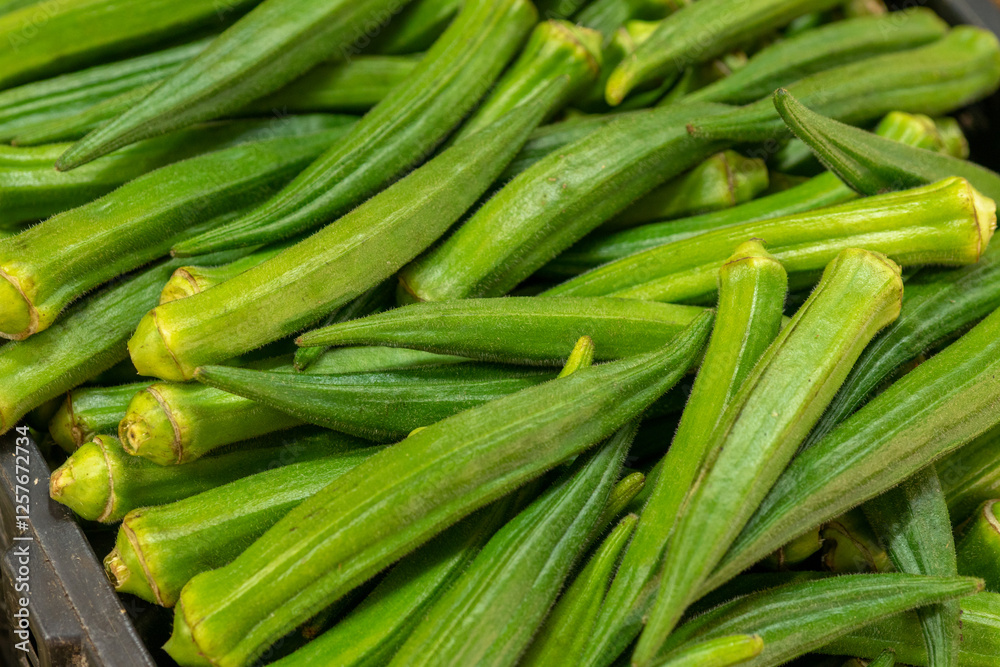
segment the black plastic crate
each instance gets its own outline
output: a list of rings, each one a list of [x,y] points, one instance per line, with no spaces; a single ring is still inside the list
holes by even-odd
[[[106,579],[98,554],[108,552],[114,540],[113,530],[87,538],[68,509],[48,498],[48,482],[50,471],[42,453],[32,438],[12,432],[0,438],[0,667],[149,667],[173,663],[159,651],[155,661],[140,631],[146,625],[158,628],[145,638],[161,644],[169,630],[170,613],[130,596],[120,598]],[[974,160],[1000,170],[1000,133],[994,130],[1000,123],[1000,94],[959,114],[972,146]],[[1000,34],[1000,7],[991,0],[905,0],[887,3],[896,8],[929,6],[951,23],[979,25]],[[18,628],[27,609],[27,629]],[[27,592],[20,591],[25,582],[30,586]],[[96,551],[91,541],[101,544]],[[27,518],[23,516],[27,498]]]

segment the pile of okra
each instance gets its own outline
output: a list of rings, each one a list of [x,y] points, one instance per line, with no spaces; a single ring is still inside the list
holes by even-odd
[[[0,410],[0,433],[34,434],[53,466],[48,491],[92,532],[118,533],[103,563],[112,586],[159,609],[166,654],[183,667],[539,666],[723,667],[730,665],[997,667],[1000,657],[1000,254],[993,244],[1000,175],[968,159],[980,102],[1000,87],[1000,43],[991,32],[947,24],[928,7],[892,11],[872,0],[0,0]]]

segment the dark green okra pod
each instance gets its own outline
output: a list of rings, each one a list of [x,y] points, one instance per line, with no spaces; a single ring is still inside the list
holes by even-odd
[[[367,114],[344,141],[328,150],[275,197],[235,222],[181,246],[185,253],[202,253],[221,248],[262,244],[320,227],[344,215],[418,163],[439,145],[483,96],[522,43],[535,22],[537,12],[528,0],[470,0],[442,37],[431,48],[406,82]],[[556,97],[548,97],[547,103],[554,104]],[[507,160],[494,158],[501,164]]]
[[[370,49],[374,52],[384,54],[408,54],[426,50],[437,40],[458,13],[462,4],[461,0],[411,0],[397,17],[389,22],[375,40]]]
[[[545,98],[512,111],[487,129],[457,143],[341,219],[254,268],[202,294],[161,305],[144,318],[129,345],[133,360],[139,372],[173,380],[191,379],[196,366],[220,362],[300,330],[382,282],[443,234],[478,198],[509,161],[548,108]]]
[[[979,577],[985,580],[987,590],[1000,593],[1000,521],[997,517],[997,506],[1000,501],[992,500],[985,503],[962,530],[963,535],[957,546],[958,570],[962,575]]]
[[[99,434],[113,434],[117,433],[119,423],[125,415],[129,402],[135,394],[149,386],[148,381],[132,384],[109,387],[87,387],[75,389],[69,392],[50,422],[49,431],[55,442],[68,452],[73,451]]]
[[[182,593],[169,652],[183,664],[206,664],[205,655],[219,665],[245,665],[285,632],[460,518],[601,441],[642,411],[681,377],[698,356],[710,328],[711,315],[705,314],[669,346],[657,352],[586,369],[464,412],[425,428],[368,460],[291,512],[230,565],[194,578]],[[281,586],[252,574],[277,567],[284,570]],[[336,570],[323,565],[330,562],[342,563]],[[288,531],[295,531],[296,539],[289,541]]]
[[[284,419],[296,423],[300,420],[380,442],[396,442],[416,428],[429,425],[468,409],[552,379],[556,373],[543,369],[521,369],[484,364],[468,363],[455,366],[433,367],[371,373],[326,375],[270,372],[226,366],[206,366],[197,368],[195,379],[208,386],[251,400],[251,405],[263,407],[274,420]]]
[[[948,509],[941,485],[934,467],[930,466],[902,484],[865,504],[864,511],[898,571],[913,574],[937,576],[955,576],[959,574]],[[960,609],[957,600],[917,610],[932,667],[954,666],[959,664],[959,647],[961,642]],[[961,574],[970,575],[969,570],[962,570]],[[983,578],[985,574],[975,574]]]
[[[251,448],[206,458],[183,467],[165,467],[127,453],[116,438],[99,434],[92,442],[80,447],[58,468],[53,471],[50,482],[50,494],[53,499],[68,506],[83,518],[104,523],[115,523],[135,508],[168,503],[194,495],[232,481],[279,465],[318,458],[330,451],[328,442],[311,443],[302,448],[278,447]]]
[[[170,503],[133,510],[126,514],[119,529],[114,550],[104,559],[105,568],[116,589],[166,607],[173,607],[183,587],[195,574],[225,565],[290,510],[377,451],[377,448],[362,448],[348,437],[332,434],[320,434],[316,439],[322,448],[320,458],[291,463],[246,476]],[[299,441],[292,444],[306,452],[309,442]]]
[[[498,531],[449,591],[429,609],[424,619],[389,664],[395,667],[410,665],[474,664],[479,665],[515,665],[552,606],[567,576],[582,552],[588,535],[595,525],[618,475],[637,426],[634,421],[625,426],[596,451],[581,457],[532,504]]]
[[[973,595],[983,589],[981,580],[962,577],[934,577],[905,574],[882,574],[878,575],[848,575],[811,582],[786,585],[737,599],[692,619],[675,632],[664,647],[665,655],[696,642],[719,638],[738,632],[751,632],[763,638],[765,648],[759,656],[745,663],[749,667],[768,667],[783,664],[796,657],[821,647],[835,639],[871,623],[920,607]]]
[[[690,4],[690,0],[594,0],[577,14],[576,19],[580,24],[600,31],[608,35],[628,21],[633,20],[658,20],[664,18],[681,7]]]
[[[631,57],[619,64],[609,79],[606,92],[607,101],[612,105],[619,105],[629,92],[642,83],[661,78],[676,79],[684,68],[714,59],[735,47],[759,37],[810,11],[824,10],[838,4],[837,0],[761,0],[751,3],[734,0],[701,0],[679,10],[663,21]]]
[[[964,522],[984,503],[1000,495],[1000,447],[998,441],[1000,430],[992,429],[955,452],[942,459],[936,464],[940,481],[945,495],[952,523],[958,525]]]
[[[489,361],[537,365],[561,365],[567,351],[580,336],[586,335],[593,339],[598,360],[605,361],[650,351],[665,344],[702,312],[701,308],[597,297],[553,299],[541,297],[509,297],[502,299],[475,299],[420,303],[306,333],[297,340],[300,345],[379,345],[406,347],[444,354],[453,354]]]
[[[746,66],[729,76],[685,96],[682,101],[708,101],[735,104],[748,104],[771,94],[778,88],[820,71],[855,62],[876,55],[918,47],[940,39],[948,30],[947,24],[932,10],[920,7],[884,15],[868,16],[837,21],[774,43],[755,54]]]
[[[173,164],[140,177],[100,199],[47,220],[0,243],[0,311],[0,335],[20,340],[48,328],[69,303],[97,286],[169,253],[172,245],[232,207],[265,198],[278,189],[331,142],[343,135],[347,128],[337,127],[321,131],[248,143]]]
[[[695,483],[707,460],[713,457],[712,436],[726,409],[762,356],[778,335],[787,291],[787,277],[781,265],[770,256],[756,240],[741,244],[719,271],[718,278],[720,293],[714,330],[672,444],[663,460],[660,474],[652,475],[651,494],[642,511],[636,533],[627,549],[613,581],[588,651],[589,665],[599,652],[620,653],[641,630],[641,618],[648,606],[647,600],[669,539],[689,490]]]
[[[543,293],[547,296],[604,296],[677,302],[702,300],[715,291],[715,273],[734,245],[748,238],[760,238],[790,274],[815,273],[846,247],[862,247],[885,254],[904,266],[932,263],[951,265],[976,263],[991,238],[996,224],[995,203],[972,188],[963,178],[949,178],[929,186],[854,201],[835,207],[789,217],[732,226],[653,248],[594,269]]]
[[[698,591],[781,474],[866,345],[877,332],[898,317],[903,289],[899,266],[882,256],[864,250],[848,249],[831,262],[814,292],[773,342],[728,406],[707,446],[714,459],[707,462],[704,475],[692,489],[678,517],[664,559],[658,592],[633,658],[642,664],[653,660],[687,607],[698,598]],[[809,374],[800,373],[803,368],[813,369]]]
[[[929,666],[917,616],[914,612],[894,616],[852,632],[817,651],[832,655],[858,655],[867,658],[877,658],[885,650],[893,651],[899,664]],[[963,634],[963,640],[960,646],[960,664],[964,667],[994,667],[1000,648],[1000,637],[996,629],[1000,623],[1000,595],[992,593],[980,593],[961,600]]]
[[[57,161],[57,169],[70,170],[131,143],[203,121],[215,119],[287,84],[350,44],[368,22],[382,23],[391,7],[400,5],[392,0],[376,0],[293,3],[288,0],[265,0],[218,37],[206,50],[160,84],[146,97],[109,123],[103,125],[67,150]]]
[[[993,407],[1000,396],[998,376],[1000,312],[996,311],[967,334],[893,384],[812,447],[799,454],[771,490],[704,588],[711,589],[717,587],[791,539],[891,488],[1000,423]]]

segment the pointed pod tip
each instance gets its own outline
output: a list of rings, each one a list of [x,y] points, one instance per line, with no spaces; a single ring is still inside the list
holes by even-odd
[[[618,65],[609,78],[606,86],[605,95],[606,101],[610,106],[615,107],[621,104],[630,91],[634,82],[626,61]]]

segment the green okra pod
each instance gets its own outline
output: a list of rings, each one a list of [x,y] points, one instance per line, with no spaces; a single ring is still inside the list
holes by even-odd
[[[572,243],[671,176],[689,169],[721,148],[718,143],[693,140],[684,128],[694,107],[677,110],[669,108],[647,111],[611,122],[569,146],[546,157],[516,177],[443,242],[400,272],[401,296],[405,300],[437,301],[505,294]],[[696,112],[708,114],[725,111],[720,105],[699,105]]]
[[[863,510],[898,571],[913,574],[944,576],[968,575],[970,570],[960,570],[956,563],[956,552],[946,500],[934,466],[930,466],[902,484],[865,504]],[[918,609],[917,614],[920,619],[930,664],[934,666],[958,665],[961,636],[960,608],[957,600]],[[982,574],[976,574],[986,580],[989,587],[990,580]]]
[[[115,96],[158,81],[204,49],[211,40],[203,39],[194,42],[115,62],[105,64],[8,89],[0,92],[0,140],[8,141],[20,133],[25,126],[68,116]]]
[[[458,13],[462,4],[461,0],[411,0],[397,17],[389,22],[375,40],[370,50],[383,54],[408,54],[425,50],[431,46],[439,37]]]
[[[125,415],[129,402],[135,394],[149,386],[148,381],[132,384],[107,387],[85,387],[75,389],[69,392],[50,422],[49,431],[54,441],[66,451],[71,452],[100,434],[113,434],[117,433],[119,423]]]
[[[389,664],[393,666],[454,664],[515,665],[552,606],[566,578],[583,551],[587,536],[594,527],[618,475],[637,426],[637,420],[625,426],[596,451],[580,458],[533,503],[501,529],[497,533],[447,593],[438,600]]]
[[[949,178],[929,186],[853,201],[839,206],[787,217],[731,226],[643,251],[597,268],[542,293],[547,296],[603,296],[676,302],[701,300],[715,291],[715,273],[734,245],[747,238],[761,238],[790,274],[816,271],[847,247],[862,247],[888,255],[901,265],[928,264],[958,265],[975,263],[987,246],[996,223],[995,203],[980,194],[963,179]]]
[[[733,635],[691,645],[678,651],[675,655],[657,663],[657,667],[728,667],[732,665],[744,664],[760,655],[765,647],[763,639],[758,635]]]
[[[807,533],[784,545],[768,557],[764,564],[766,568],[782,571],[803,563],[822,550],[824,545],[820,529]]]
[[[89,134],[62,154],[57,162],[57,169],[70,170],[131,143],[204,121],[215,119],[283,86],[349,45],[368,22],[383,23],[392,8],[401,6],[392,0],[379,0],[291,3],[287,0],[265,0],[216,38],[208,48],[160,84],[148,95],[121,115]]]
[[[42,0],[2,0],[0,3],[0,14],[8,13],[21,8],[36,4]]]
[[[734,151],[727,150],[713,156],[689,172],[660,186],[600,227],[609,231],[633,227],[652,221],[672,219],[730,208],[753,199],[769,186],[769,175],[763,159],[747,158]]]
[[[598,653],[620,653],[640,631],[642,614],[646,611],[648,594],[663,558],[663,554],[689,490],[695,483],[706,462],[714,456],[712,436],[724,412],[779,332],[787,289],[787,277],[782,266],[769,255],[756,240],[740,245],[718,273],[720,293],[714,330],[672,444],[662,462],[662,468],[671,473],[654,475],[650,496],[643,509],[638,527],[613,581],[589,649],[589,665]]]
[[[313,134],[322,130],[340,130],[327,140],[334,141],[348,130],[354,117],[313,115],[269,120],[242,120],[207,124],[138,143],[114,155],[106,157],[70,174],[56,172],[52,167],[53,156],[65,145],[59,144],[26,148],[0,147],[0,172],[3,176],[3,194],[8,205],[0,214],[0,218],[11,222],[36,220],[85,204],[150,171],[207,153],[264,140]]]
[[[760,636],[764,643],[764,649],[759,656],[744,664],[754,667],[776,666],[823,646],[833,640],[867,625],[922,606],[971,596],[983,589],[981,580],[963,577],[935,577],[907,574],[880,574],[876,575],[848,575],[811,582],[787,585],[737,599],[690,620],[673,634],[664,647],[664,654],[668,655],[693,642],[714,639],[738,632],[751,632]]]
[[[138,5],[120,0],[46,0],[0,16],[0,39],[8,46],[0,56],[0,89],[93,65],[185,36],[198,29],[224,23],[253,6],[255,0],[231,0],[220,13],[219,7],[197,1],[151,0]],[[100,25],[103,29],[85,29],[95,25]]]
[[[762,0],[752,3],[730,0],[703,0],[686,6],[665,19],[632,56],[618,65],[608,80],[606,95],[608,103],[614,106],[620,104],[629,92],[642,83],[661,78],[675,80],[684,68],[714,59],[740,45],[755,39],[807,12],[827,9],[837,4],[837,0],[815,0],[808,2],[801,0]]]
[[[955,452],[938,461],[936,465],[947,503],[952,523],[956,525],[963,523],[984,503],[1000,495],[1000,447],[997,440],[1000,435],[1000,430],[992,429]]]
[[[584,568],[561,596],[544,622],[519,664],[529,667],[542,667],[555,664],[581,664],[591,630],[594,626],[611,578],[621,553],[633,533],[638,517],[632,513],[623,518],[604,540]]]
[[[515,515],[516,511],[535,494],[535,485],[528,486],[490,505],[457,524],[397,564],[354,611],[321,636],[289,656],[275,663],[275,667],[374,667],[387,664],[392,656],[407,639],[428,608],[434,604],[466,569],[497,530]]]
[[[813,446],[799,454],[770,491],[705,587],[711,589],[720,585],[789,540],[891,488],[995,426],[999,421],[992,407],[1000,394],[1000,383],[995,380],[1000,312],[995,312],[960,339],[901,378]]]
[[[846,249],[828,266],[814,292],[765,352],[729,405],[709,439],[707,450],[712,458],[680,511],[663,562],[657,595],[633,658],[642,664],[653,660],[687,607],[698,598],[698,591],[781,474],[866,345],[877,332],[898,317],[903,289],[899,266],[882,256],[864,250]],[[808,375],[799,372],[803,367],[813,369]]]
[[[314,229],[339,218],[416,165],[439,145],[482,97],[515,53],[536,21],[536,11],[528,0],[470,0],[442,37],[430,49],[409,78],[362,119],[345,139],[322,155],[276,196],[233,223],[181,246],[184,252],[203,253],[219,248],[262,244]],[[553,82],[541,97],[552,106],[563,96],[550,94],[561,83]],[[502,164],[510,158],[493,157]]]
[[[463,124],[456,134],[456,139],[468,136],[494,122],[513,108],[545,91],[553,81],[560,81],[561,89],[559,99],[554,102],[550,113],[554,114],[577,95],[581,89],[596,79],[601,67],[601,34],[566,21],[550,20],[541,23],[534,29],[518,58],[498,80],[494,89],[470,118]]]
[[[822,563],[827,570],[837,574],[846,574],[891,571],[893,566],[888,554],[864,515],[860,510],[852,510],[823,525],[818,532],[822,545]]]
[[[895,667],[896,661],[896,657],[894,652],[890,650],[886,650],[875,659],[869,663],[869,667]]]
[[[581,336],[586,335],[593,339],[598,360],[605,361],[650,351],[665,344],[702,312],[701,308],[605,298],[551,299],[540,297],[510,297],[502,299],[470,299],[447,302],[418,303],[359,319],[334,325],[303,334],[297,341],[299,345],[379,345],[406,347],[444,354],[452,354],[489,361],[537,365],[561,365],[565,360],[566,351]]]
[[[278,421],[275,412],[293,424],[300,420],[380,442],[393,442],[403,438],[416,428],[434,423],[465,410],[550,380],[556,375],[546,369],[520,369],[482,364],[468,363],[455,366],[432,367],[372,373],[325,375],[270,372],[226,366],[206,366],[197,368],[194,378],[205,385],[251,400],[250,405],[265,408],[269,419]]]
[[[118,522],[133,509],[176,501],[278,465],[317,458],[329,452],[329,443],[321,442],[295,449],[285,446],[247,449],[206,458],[183,467],[165,467],[127,453],[118,440],[112,436],[98,435],[95,440],[77,449],[60,467],[53,471],[50,481],[50,494],[53,499],[66,505],[83,518],[104,523]]]
[[[746,66],[729,76],[685,96],[684,101],[708,101],[735,104],[748,104],[770,95],[777,89],[817,72],[858,61],[876,55],[915,48],[936,41],[946,34],[948,26],[933,10],[920,7],[889,14],[859,17],[833,22],[774,43],[755,53]]]
[[[581,10],[576,17],[577,23],[600,31],[608,35],[628,21],[633,20],[658,20],[664,18],[681,7],[690,4],[690,0],[594,0]]]
[[[597,114],[572,118],[541,126],[533,132],[524,146],[499,179],[502,183],[508,181],[548,155],[579,140],[621,117],[635,112],[620,114]]]
[[[929,663],[916,613],[908,613],[894,616],[854,631],[817,650],[821,653],[833,655],[858,655],[867,658],[877,658],[885,649],[894,652],[898,663],[928,667]],[[963,638],[960,647],[960,664],[969,667],[994,667],[1000,647],[1000,637],[996,631],[1000,618],[1000,595],[992,593],[981,593],[961,599]]]
[[[646,476],[641,472],[631,472],[627,474],[623,471],[623,476],[614,487],[602,512],[587,540],[588,547],[604,535],[614,523],[633,503],[641,493],[646,483]]]
[[[197,576],[183,590],[168,651],[183,664],[205,664],[207,658],[219,665],[247,664],[267,646],[324,605],[336,599],[462,517],[608,437],[673,385],[696,359],[706,339],[712,316],[706,313],[661,351],[589,368],[459,414],[418,431],[400,443],[382,451],[295,509],[227,567]],[[251,574],[276,567],[285,571],[281,586]],[[334,570],[323,565],[332,561],[342,565]],[[294,531],[297,539],[288,541],[288,530]],[[217,589],[230,591],[225,597],[216,594]]]
[[[197,385],[157,382],[136,393],[128,404],[117,432],[123,447],[131,454],[145,458],[159,465],[173,465],[191,462],[219,447],[302,424],[300,420],[283,412],[229,393]]]
[[[130,344],[133,361],[140,372],[171,380],[191,379],[195,367],[219,362],[301,330],[382,282],[443,234],[479,197],[508,162],[545,113],[545,99],[517,108],[487,129],[457,143],[341,219],[287,249],[275,257],[202,294],[164,304],[144,318]]]
[[[323,131],[248,143],[176,163],[140,177],[100,199],[54,217],[0,243],[0,277],[5,279],[0,291],[0,335],[20,340],[48,328],[68,304],[98,285],[168,254],[172,245],[231,207],[251,201],[262,201],[289,180],[293,175],[346,130],[340,126]]]
[[[170,503],[132,510],[124,516],[113,551],[104,559],[105,569],[116,589],[166,607],[175,605],[183,585],[198,573],[225,565],[291,509],[376,452],[377,448],[360,448],[351,439],[334,434],[322,434],[317,438],[323,448],[321,457],[292,463],[246,476]],[[305,451],[310,445],[299,440],[295,445]]]
[[[1000,521],[997,517],[996,508],[1000,501],[990,500],[983,505],[968,525],[963,528],[963,535],[957,546],[958,572],[966,576],[975,576],[984,579],[988,591],[1000,593]]]
[[[963,177],[987,197],[1000,198],[1000,175],[984,167],[946,154],[893,141],[838,122],[813,112],[786,91],[777,91],[773,103],[793,132],[812,147],[822,162],[850,186],[865,196],[922,185],[937,180],[939,174]]]

